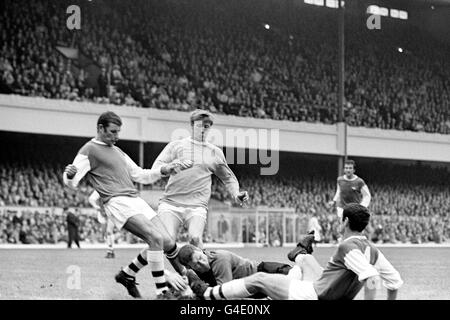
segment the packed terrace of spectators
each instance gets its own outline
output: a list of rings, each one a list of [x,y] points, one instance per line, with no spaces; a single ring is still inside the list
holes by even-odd
[[[3,91],[24,95],[122,105],[187,111],[197,108],[209,109],[213,112],[248,117],[332,124],[338,120],[337,95],[337,55],[336,10],[309,6],[291,8],[271,0],[232,0],[228,1],[208,0],[159,1],[153,0],[84,2],[82,7],[82,30],[70,31],[66,26],[68,1],[18,1],[6,0],[1,3],[0,36],[0,73]],[[450,73],[449,48],[423,31],[401,20],[383,20],[383,28],[374,33],[366,29],[365,15],[348,14],[346,22],[346,91],[345,113],[348,125],[375,128],[450,134]],[[80,53],[97,67],[97,73],[89,72],[54,49],[56,45],[78,48]],[[397,51],[398,47],[404,48],[403,54]],[[264,29],[265,22],[271,27]]]
[[[450,206],[450,190],[448,183],[450,176],[449,170],[422,166],[389,165],[380,163],[361,170],[361,175],[368,185],[372,195],[370,210],[372,214],[372,220],[367,232],[373,240],[384,242],[442,242],[450,240],[450,218],[447,211]],[[24,216],[8,215],[2,216],[0,227],[1,241],[15,243],[54,243],[66,238],[66,228],[65,217],[46,212],[33,211],[33,207],[56,207],[89,208],[87,198],[93,189],[83,181],[78,191],[73,191],[63,186],[62,179],[63,164],[55,162],[51,165],[40,163],[31,157],[27,160],[8,162],[4,156],[0,164],[0,207],[11,206],[31,207]],[[299,169],[287,171],[288,165],[275,176],[258,176],[255,170],[239,166],[233,169],[239,179],[241,188],[248,191],[250,195],[249,207],[261,206],[294,208],[296,213],[300,217],[316,215],[322,227],[323,242],[336,242],[339,236],[339,225],[334,208],[328,206],[328,202],[334,195],[336,188],[335,172],[330,166],[312,161],[297,160]],[[96,215],[80,214],[82,239],[89,242],[103,241],[100,225],[97,220]],[[234,205],[222,183],[214,179],[212,194],[213,199]],[[122,241],[138,241],[122,233]],[[161,180],[154,188],[163,188],[167,180]],[[180,240],[185,240],[186,233],[182,231]],[[10,156],[14,156],[14,152],[10,151]]]
[[[268,0],[203,0],[159,1],[153,0],[85,2],[82,6],[82,29],[75,31],[67,30],[66,23],[68,1],[45,1],[5,0],[0,3],[0,91],[15,94],[139,107],[189,111],[195,108],[203,108],[218,113],[247,117],[331,124],[337,122],[337,55],[336,10],[312,7],[291,8],[279,6],[279,2]],[[365,19],[348,14],[346,22],[346,120],[353,126],[450,134],[450,81],[449,48],[429,35],[404,21],[383,21],[383,29],[378,32],[369,32],[365,27]],[[390,170],[388,175],[363,174],[373,195],[371,207],[373,218],[369,230],[373,240],[411,242],[444,241],[449,239],[448,211],[450,198],[448,186],[435,181],[449,181],[448,174],[426,168],[411,173],[411,168]],[[310,174],[284,174],[274,177],[264,177],[237,172],[242,185],[251,195],[250,206],[264,205],[295,208],[298,214],[317,214],[323,229],[324,241],[332,242],[337,240],[337,222],[332,208],[325,206],[335,190],[334,170],[318,175],[311,167]],[[2,160],[0,167],[0,206],[88,207],[87,197],[92,189],[83,183],[77,193],[63,188],[61,178],[64,162],[46,161],[46,154],[40,154],[38,162],[16,156]],[[65,233],[65,219],[31,213],[29,218],[2,218],[0,233],[2,242],[23,242],[49,242],[62,240]],[[78,48],[80,53],[96,66],[98,73],[89,72],[77,62],[66,58],[55,49],[57,45]],[[95,217],[84,217],[82,236],[85,240],[101,238]],[[213,197],[221,201],[230,201],[220,183],[214,183]],[[403,53],[398,52],[397,47],[405,48]],[[264,28],[265,22],[271,26],[269,30]]]

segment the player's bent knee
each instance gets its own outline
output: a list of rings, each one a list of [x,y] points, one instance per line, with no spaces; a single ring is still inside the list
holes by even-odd
[[[161,234],[157,232],[153,232],[149,230],[146,230],[143,235],[144,237],[144,239],[142,240],[146,241],[146,243],[153,247],[163,248],[164,243],[164,239],[162,235]]]
[[[315,265],[317,264],[316,260],[312,255],[308,254],[304,255],[303,256],[303,264],[311,265]]]
[[[165,236],[163,240],[164,251],[166,251],[170,250],[174,248],[176,244],[176,242],[173,238],[169,236]]]
[[[266,280],[267,274],[263,272],[258,272],[249,277],[250,283],[252,286],[260,288],[263,287]]]
[[[163,248],[164,244],[164,237],[159,233],[154,232],[152,237],[155,245],[157,245],[159,247]]]

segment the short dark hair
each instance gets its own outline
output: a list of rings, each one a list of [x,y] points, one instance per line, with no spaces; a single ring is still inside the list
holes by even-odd
[[[178,255],[179,262],[183,265],[186,266],[192,261],[192,256],[195,251],[202,251],[199,248],[191,244],[187,244],[180,248]]]
[[[353,231],[361,232],[365,229],[369,222],[370,218],[370,214],[367,208],[360,204],[356,203],[352,203],[345,205],[343,212],[343,221],[347,216],[349,223],[349,228]]]
[[[98,119],[97,123],[97,127],[101,124],[104,128],[108,127],[110,123],[113,123],[119,126],[122,126],[122,122],[121,118],[118,115],[111,111],[107,111],[107,112],[102,113]]]
[[[350,164],[353,165],[354,170],[356,168],[356,164],[354,160],[348,159],[346,161],[345,159],[344,165]]]

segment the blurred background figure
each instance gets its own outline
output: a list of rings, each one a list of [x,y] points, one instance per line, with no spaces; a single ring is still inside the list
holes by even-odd
[[[217,223],[218,223],[218,238],[219,242],[228,242],[228,238],[227,234],[229,229],[229,226],[222,213],[219,220]]]
[[[315,209],[311,207],[310,210],[310,217],[308,223],[308,232],[314,232],[314,244],[318,244],[317,243],[322,241],[322,235],[321,237],[322,228],[317,217],[317,213]]]
[[[66,220],[67,224],[68,236],[68,248],[72,248],[72,241],[74,241],[76,245],[80,248],[79,239],[79,228],[78,230],[79,224],[79,218],[74,214],[72,210],[66,207],[65,209],[64,207],[64,212],[67,213]]]
[[[111,258],[115,258],[114,245],[115,238],[114,233],[114,224],[111,219],[108,218],[104,209],[103,204],[101,201],[100,196],[97,191],[94,190],[90,196],[88,200],[92,207],[94,207],[97,211],[97,221],[101,224],[102,228],[102,233],[107,245],[107,253],[105,258],[109,259]]]

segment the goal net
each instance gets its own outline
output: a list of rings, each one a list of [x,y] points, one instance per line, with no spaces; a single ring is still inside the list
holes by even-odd
[[[264,246],[280,246],[293,244],[298,241],[299,236],[306,233],[307,223],[307,219],[305,216],[296,214],[294,208],[275,208],[260,206],[253,208],[243,208],[233,207],[223,204],[210,206],[207,229],[205,236],[207,242],[226,243],[232,243],[254,244]]]

